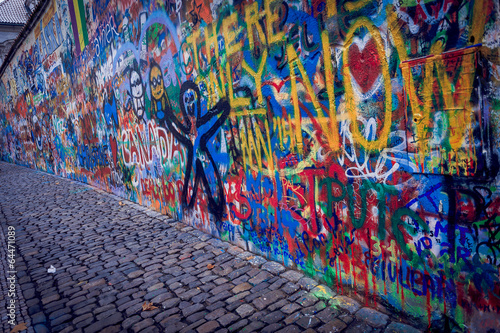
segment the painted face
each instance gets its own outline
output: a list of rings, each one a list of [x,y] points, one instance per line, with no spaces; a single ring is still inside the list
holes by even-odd
[[[136,71],[132,71],[130,78],[130,83],[132,96],[135,98],[141,98],[143,95],[143,88],[142,81],[139,75]]]
[[[159,100],[160,100],[162,96],[164,93],[164,88],[163,77],[161,71],[161,70],[158,65],[153,65],[150,72],[150,82],[152,95],[154,99]]]
[[[144,115],[145,108],[144,103],[144,89],[141,76],[137,71],[133,70],[130,76],[130,81],[131,93],[133,98],[132,105],[133,103],[133,108],[138,119],[142,119]]]
[[[190,89],[186,91],[185,91],[183,95],[184,103],[185,108],[188,115],[191,116],[196,116],[196,112],[195,111],[197,99],[197,94],[194,90]]]

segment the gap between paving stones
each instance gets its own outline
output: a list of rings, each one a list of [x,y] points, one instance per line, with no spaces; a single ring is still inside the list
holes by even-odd
[[[0,220],[4,234],[8,224],[16,227],[18,255],[17,262],[20,272],[18,289],[21,306],[16,320],[26,322],[29,332],[196,332],[341,332],[419,332],[414,328],[399,322],[392,313],[385,314],[362,305],[349,297],[338,295],[328,287],[295,271],[227,243],[159,213],[104,191],[81,183],[14,165],[0,162]],[[4,332],[11,331],[5,324],[6,309],[0,309]],[[156,307],[143,311],[144,302],[152,303]],[[56,267],[56,274],[46,273],[51,264]],[[5,267],[4,255],[0,261],[0,269]],[[5,236],[1,240],[5,246]]]

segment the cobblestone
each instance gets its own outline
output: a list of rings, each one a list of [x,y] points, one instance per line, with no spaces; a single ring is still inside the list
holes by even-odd
[[[248,282],[253,285],[255,286],[262,282],[269,280],[272,276],[272,275],[267,272],[263,271],[261,271],[255,276],[251,278]]]
[[[251,265],[259,267],[266,263],[268,261],[264,258],[259,256],[254,256],[256,257],[250,257],[249,261]]]
[[[205,333],[212,332],[219,327],[219,323],[216,321],[210,321],[200,326],[197,330],[200,333]]]
[[[236,309],[236,312],[243,318],[247,317],[254,313],[255,312],[255,308],[248,304],[243,304]]]
[[[355,333],[364,332],[369,333],[373,331],[373,328],[368,325],[367,323],[363,322],[353,322],[352,324],[348,326],[344,333]]]
[[[419,333],[417,329],[402,323],[392,322],[388,316],[370,308],[362,308],[358,302],[346,296],[338,295],[332,290],[299,272],[287,269],[280,264],[216,239],[193,228],[123,199],[72,181],[13,165],[0,162],[0,222],[15,226],[18,248],[19,318],[28,324],[28,332],[108,333],[115,332],[276,332],[336,332],[341,330],[358,333],[367,331]],[[47,275],[47,267],[56,266],[56,273]],[[5,255],[0,254],[0,267],[6,266]],[[157,309],[142,309],[148,301]],[[10,331],[10,327],[2,323],[1,331]],[[0,308],[0,317],[6,317],[5,308]]]
[[[320,333],[325,333],[340,332],[345,328],[348,326],[342,321],[338,319],[335,319],[331,321],[320,327],[316,330]],[[360,333],[362,332],[357,332]]]
[[[282,291],[278,290],[274,291],[272,291],[260,297],[253,301],[253,303],[257,309],[261,310],[265,308],[269,305],[276,302],[285,297],[285,295]]]
[[[288,283],[284,283],[286,284],[280,289],[283,291],[288,294],[292,294],[299,290],[300,288],[300,286],[296,284],[289,282]]]
[[[261,266],[262,269],[267,271],[271,273],[276,275],[280,273],[285,271],[285,267],[277,262],[269,261]]]
[[[232,313],[228,313],[218,319],[218,321],[221,325],[225,327],[236,321],[237,320],[241,318],[237,315]]]
[[[421,333],[421,331],[411,326],[402,323],[392,322],[387,326],[387,327],[385,331],[383,332],[388,333]]]
[[[347,297],[343,296],[338,296],[334,298],[330,301],[331,306],[332,306],[336,308],[340,308],[347,311],[352,314],[359,310],[361,308],[360,304],[356,301]]]
[[[236,294],[250,289],[252,288],[252,285],[249,283],[245,282],[243,283],[242,283],[233,288],[232,292]]]
[[[319,284],[318,283],[318,282],[308,277],[302,277],[298,282],[299,285],[305,289],[309,291]]]
[[[302,277],[304,277],[304,274],[296,271],[290,270],[288,270],[284,272],[279,275],[284,278],[285,278],[291,282],[297,283]]]
[[[370,325],[372,327],[377,328],[381,328],[386,326],[389,318],[387,315],[380,313],[380,312],[370,308],[362,308],[356,312],[355,316],[358,320],[363,321]]]

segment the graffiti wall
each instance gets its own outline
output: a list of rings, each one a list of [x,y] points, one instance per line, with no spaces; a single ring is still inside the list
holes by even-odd
[[[426,326],[477,332],[500,326],[500,185],[499,164],[500,142],[500,6],[497,0],[352,0],[245,0],[53,0],[3,72],[0,81],[0,151],[2,159],[91,184],[181,220],[211,234],[323,280],[337,293],[355,292],[371,304],[378,301],[415,317]]]

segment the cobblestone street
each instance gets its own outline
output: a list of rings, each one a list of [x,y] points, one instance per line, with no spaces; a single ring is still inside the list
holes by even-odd
[[[3,332],[9,332],[13,328],[8,322],[6,305],[8,285],[7,280],[7,226],[14,226],[16,231],[17,308],[16,323],[26,323],[28,332],[241,332],[419,332],[414,328],[399,322],[397,315],[377,311],[347,297],[338,295],[330,289],[301,274],[212,237],[158,213],[83,184],[2,162],[0,166],[0,219],[2,228],[1,245],[2,293],[0,297]],[[47,271],[52,265],[56,270],[53,274]]]

